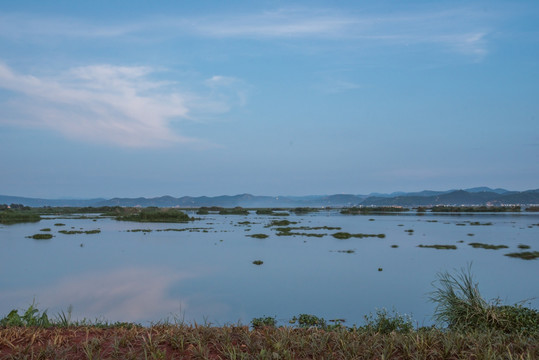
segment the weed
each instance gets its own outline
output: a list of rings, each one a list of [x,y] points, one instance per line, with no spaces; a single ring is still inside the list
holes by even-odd
[[[530,246],[528,245],[523,244],[519,244],[518,247],[520,249],[530,249]]]
[[[256,260],[252,262],[254,265],[262,265],[263,263],[263,261],[261,260]]]

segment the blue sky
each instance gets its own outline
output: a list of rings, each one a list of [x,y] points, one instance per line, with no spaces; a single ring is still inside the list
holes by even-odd
[[[0,1],[0,194],[38,197],[191,196],[248,193],[260,195],[292,195],[410,191],[488,186],[521,190],[539,188],[539,2],[535,1],[308,1],[202,1],[198,2],[98,1],[84,2],[62,1]]]

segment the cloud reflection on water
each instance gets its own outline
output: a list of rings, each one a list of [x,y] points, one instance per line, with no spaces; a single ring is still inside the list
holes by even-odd
[[[22,305],[34,297],[40,309],[50,309],[49,313],[53,315],[58,311],[62,310],[66,311],[69,305],[73,305],[73,313],[74,319],[86,318],[90,320],[101,317],[108,321],[131,321],[142,322],[157,319],[165,319],[168,315],[181,313],[189,309],[186,299],[171,298],[169,294],[171,288],[181,281],[193,277],[193,274],[179,273],[169,269],[161,268],[122,268],[109,271],[93,272],[70,276],[62,279],[57,283],[45,287],[28,289],[22,289],[0,295],[0,303],[10,302],[12,307],[16,304]]]

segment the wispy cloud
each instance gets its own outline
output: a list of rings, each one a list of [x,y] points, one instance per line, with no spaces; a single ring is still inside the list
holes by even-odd
[[[190,144],[201,143],[202,140],[182,136],[171,129],[171,123],[180,120],[193,120],[189,110],[199,110],[207,105],[206,111],[221,112],[230,110],[230,105],[225,103],[228,99],[219,96],[219,92],[213,88],[205,95],[178,92],[175,88],[175,83],[152,80],[151,76],[156,70],[149,67],[95,65],[74,68],[52,77],[41,77],[17,73],[5,64],[0,63],[0,88],[8,90],[16,95],[4,102],[0,111],[0,122],[11,125],[48,128],[60,132],[70,138],[127,147],[152,147],[178,143]]]
[[[40,18],[26,14],[6,14],[0,17],[0,36],[9,38],[57,36],[73,38],[121,38],[135,35],[137,39],[159,39],[192,36],[210,38],[253,39],[257,40],[280,39],[323,39],[352,41],[358,44],[373,43],[380,47],[395,46],[406,46],[422,44],[434,44],[458,53],[480,58],[488,54],[487,37],[492,30],[494,15],[487,15],[473,7],[437,8],[414,10],[398,10],[383,13],[354,10],[345,12],[339,9],[293,8],[285,8],[268,11],[244,13],[223,13],[211,15],[186,17],[165,15],[150,15],[144,18],[129,22],[115,23],[95,23],[67,18]]]

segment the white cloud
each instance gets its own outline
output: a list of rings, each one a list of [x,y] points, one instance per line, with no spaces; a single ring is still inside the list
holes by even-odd
[[[172,131],[170,126],[173,121],[192,119],[189,111],[193,108],[203,108],[205,103],[214,112],[229,111],[230,105],[223,103],[229,99],[218,96],[219,92],[212,89],[212,93],[205,96],[177,92],[172,83],[149,79],[154,69],[147,67],[136,67],[101,65],[78,67],[50,78],[19,74],[0,62],[0,87],[9,90],[16,95],[2,105],[0,112],[0,122],[18,126],[39,127],[51,129],[60,132],[70,138],[127,147],[146,147],[163,146],[174,143],[198,143],[202,140],[185,137]]]

